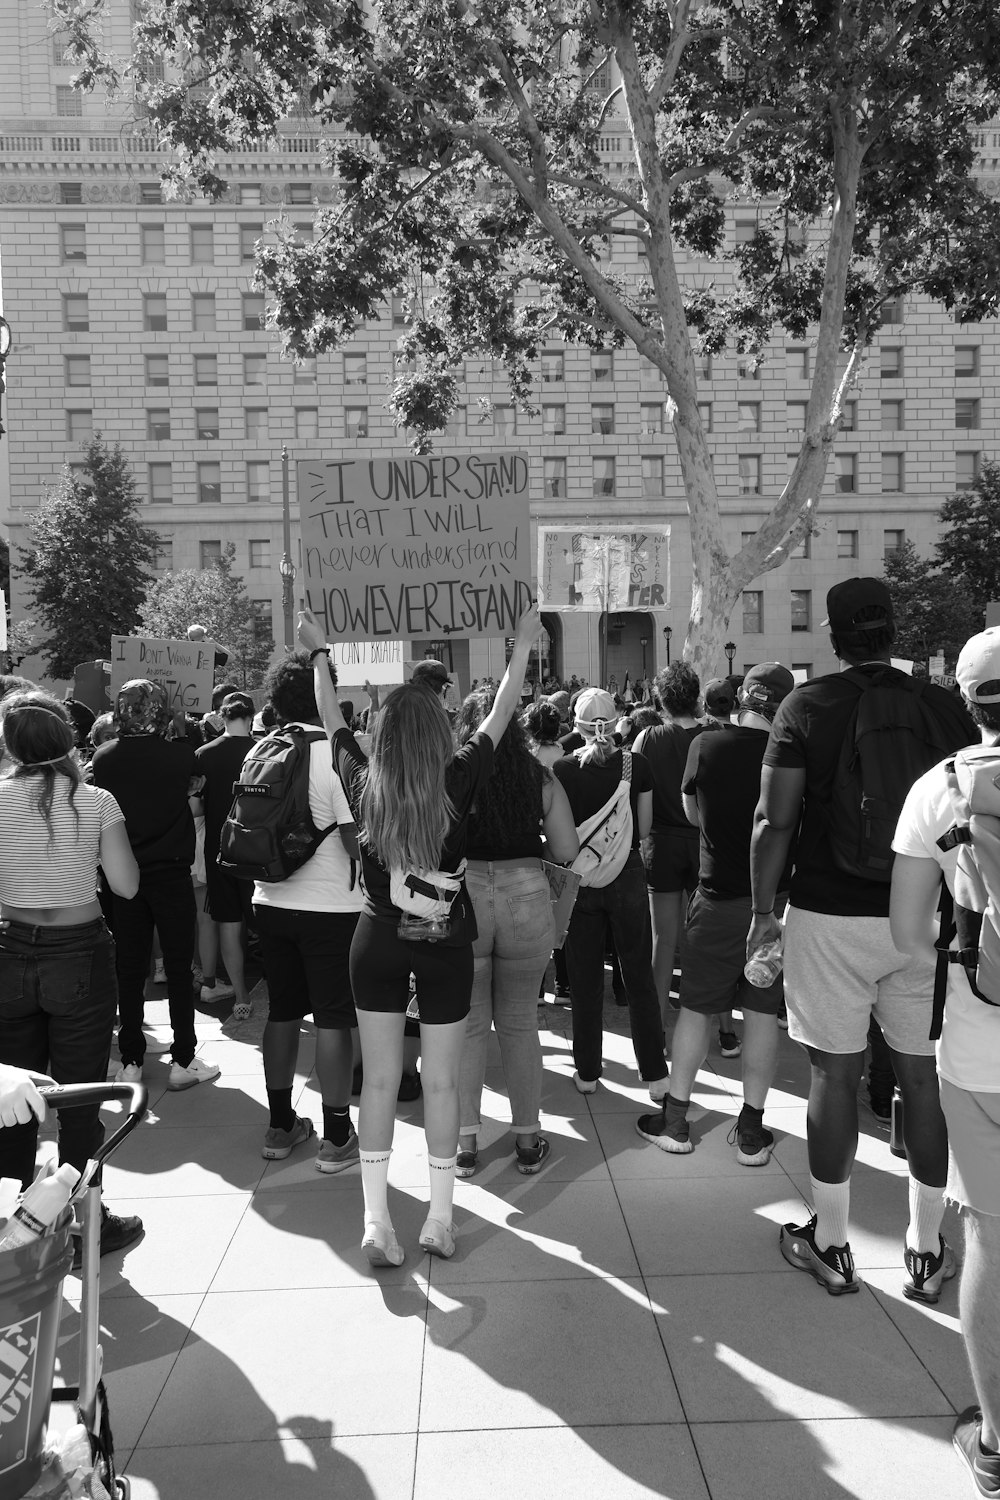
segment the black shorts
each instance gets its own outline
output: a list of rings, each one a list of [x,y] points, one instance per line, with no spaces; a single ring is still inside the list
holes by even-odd
[[[454,947],[428,942],[410,942],[399,938],[394,923],[376,920],[364,912],[359,919],[350,952],[350,974],[358,1010],[405,1014],[409,999],[409,978],[411,973],[415,976],[421,1024],[449,1024],[463,1020],[469,1013],[474,970],[472,944]]]
[[[349,971],[349,955],[359,913],[353,912],[323,912],[287,909],[258,903],[253,909],[269,996],[269,1019],[276,1022],[300,1020],[310,1013],[317,1029],[346,1030],[357,1025]]]
[[[204,909],[215,922],[223,923],[252,922],[253,881],[237,879],[214,863],[206,865],[206,895]]]
[[[752,918],[752,897],[723,900],[709,896],[698,887],[691,898],[680,946],[681,962],[680,1007],[710,1016],[733,1008],[775,1016],[783,1000],[783,982],[781,974],[766,990],[755,987],[745,978],[746,941]]]
[[[654,832],[642,841],[642,855],[648,890],[655,893],[675,893],[681,891],[693,891],[698,884],[700,843],[699,830],[692,828]]]

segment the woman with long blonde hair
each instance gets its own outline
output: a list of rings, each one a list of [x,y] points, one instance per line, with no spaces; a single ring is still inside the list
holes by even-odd
[[[453,1255],[452,1204],[459,1129],[458,1077],[473,980],[476,921],[464,880],[467,821],[476,796],[491,775],[494,752],[518,703],[530,650],[541,628],[534,605],[519,618],[511,660],[490,714],[466,744],[456,751],[447,714],[436,693],[415,681],[392,691],[375,720],[370,759],[364,755],[345,722],[323,660],[315,665],[316,696],[337,769],[357,824],[366,902],[351,947],[351,981],[357,1011],[364,1067],[358,1127],[364,1198],[363,1251],[373,1266],[400,1265],[404,1257],[388,1211],[387,1184],[411,973],[415,976],[420,1009],[421,1069],[431,1202],[418,1243],[430,1253],[445,1257]],[[309,610],[299,614],[298,640],[314,659],[327,651],[322,630]]]

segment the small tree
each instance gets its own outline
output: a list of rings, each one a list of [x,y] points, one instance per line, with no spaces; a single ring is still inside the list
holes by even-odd
[[[119,445],[109,448],[98,431],[84,447],[82,473],[75,475],[66,470],[28,522],[29,547],[20,549],[20,568],[29,581],[29,596],[49,634],[38,643],[52,677],[69,678],[80,662],[108,656],[112,634],[133,634],[151,573],[159,539],[140,521],[140,499],[128,461]]]
[[[953,663],[969,636],[982,627],[982,613],[961,580],[946,576],[934,561],[921,558],[912,542],[905,542],[901,548],[886,558],[885,579],[892,595],[897,634],[893,649],[895,654],[926,665],[927,658],[939,650]]]
[[[979,611],[984,611],[988,602],[1000,599],[1000,463],[985,459],[971,488],[953,495],[940,509],[939,518],[945,529],[937,545],[939,566],[952,582],[965,588]]]
[[[195,623],[204,625],[210,638],[230,651],[228,663],[215,674],[220,681],[231,680],[245,689],[259,686],[275,646],[270,632],[262,632],[259,619],[248,596],[243,578],[233,572],[236,547],[229,543],[213,566],[204,570],[187,569],[168,573],[151,583],[141,608],[139,626],[142,634],[183,640],[189,626]]]

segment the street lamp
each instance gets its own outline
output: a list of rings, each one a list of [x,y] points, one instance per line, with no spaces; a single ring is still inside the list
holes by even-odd
[[[725,642],[724,649],[727,659],[729,676],[733,674],[733,661],[737,647],[733,641]]]
[[[5,318],[0,317],[0,438],[2,438],[5,430],[2,423],[2,399],[5,389],[5,381],[4,376],[6,360],[11,350],[13,341],[11,326]]]
[[[670,625],[664,625],[662,632],[664,638],[666,649],[666,663],[668,667],[671,663],[671,645],[672,629]]]
[[[291,532],[289,474],[289,458],[287,446],[283,444],[282,451],[283,553],[279,566],[282,583],[282,605],[284,624],[284,643],[286,650],[292,650],[294,643],[293,598],[293,586],[296,573],[296,569],[291,557]]]
[[[640,638],[640,643],[642,654],[642,678],[646,679],[646,650],[649,643],[647,637],[644,636]]]

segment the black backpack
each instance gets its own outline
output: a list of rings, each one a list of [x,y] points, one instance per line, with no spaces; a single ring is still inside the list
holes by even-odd
[[[947,755],[970,743],[971,727],[958,701],[937,693],[927,694],[928,683],[887,666],[874,674],[851,668],[840,675],[859,689],[859,698],[845,730],[827,811],[829,840],[834,864],[842,872],[871,881],[890,883],[893,858],[892,841],[903,804],[913,782]]]
[[[234,877],[276,883],[284,880],[301,868],[338,824],[319,830],[311,815],[309,804],[310,744],[328,738],[322,729],[290,724],[272,732],[249,750],[234,786],[234,799],[221,833],[218,864]]]

